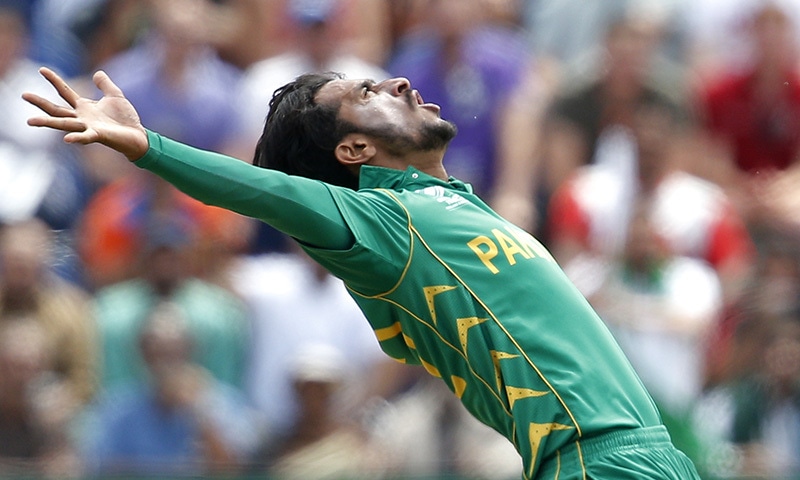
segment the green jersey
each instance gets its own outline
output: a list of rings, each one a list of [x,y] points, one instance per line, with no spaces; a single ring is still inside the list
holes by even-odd
[[[606,327],[542,245],[527,233],[497,215],[463,183],[453,178],[446,182],[409,167],[404,171],[362,165],[358,192],[264,169],[218,155],[192,149],[149,132],[151,150],[135,164],[156,173],[199,200],[264,220],[297,239],[309,254],[343,281],[373,327],[384,352],[402,362],[421,365],[433,375],[441,378],[472,414],[507,437],[516,446],[524,461],[526,478],[533,478],[542,465],[553,463],[561,449],[578,445],[580,441],[613,431],[661,425],[656,407]]]

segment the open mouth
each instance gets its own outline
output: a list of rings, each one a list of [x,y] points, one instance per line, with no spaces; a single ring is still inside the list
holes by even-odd
[[[441,108],[437,105],[432,103],[425,103],[421,95],[417,90],[413,90],[413,97],[416,101],[417,105],[425,109],[430,110],[438,114]]]

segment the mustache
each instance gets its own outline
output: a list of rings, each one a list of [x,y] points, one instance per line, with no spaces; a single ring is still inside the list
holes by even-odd
[[[404,99],[410,107],[413,108],[418,105],[417,99],[413,92],[414,91],[410,89],[408,89],[403,92]]]

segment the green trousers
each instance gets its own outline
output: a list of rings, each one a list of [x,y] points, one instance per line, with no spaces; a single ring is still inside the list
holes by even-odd
[[[558,451],[544,463],[536,476],[536,480],[698,480],[700,478],[692,462],[680,451],[675,448],[665,427],[661,426],[614,432],[577,442]]]

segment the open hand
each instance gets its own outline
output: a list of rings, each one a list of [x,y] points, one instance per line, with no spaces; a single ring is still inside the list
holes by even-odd
[[[64,138],[65,142],[84,144],[101,143],[125,155],[129,160],[134,161],[143,156],[148,150],[147,134],[133,105],[125,98],[123,93],[111,80],[105,72],[99,71],[94,74],[93,80],[104,96],[98,101],[81,97],[57,73],[43,66],[39,71],[46,80],[51,83],[61,98],[65,100],[68,106],[60,106],[34,93],[23,93],[22,98],[48,115],[29,118],[28,124],[37,127],[46,127],[67,132]]]

